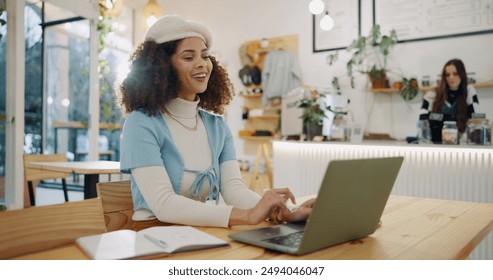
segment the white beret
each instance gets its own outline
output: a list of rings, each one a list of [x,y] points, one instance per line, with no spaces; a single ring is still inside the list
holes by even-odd
[[[183,39],[189,37],[198,37],[204,40],[205,44],[210,48],[212,44],[212,35],[209,29],[201,23],[195,21],[187,20],[180,16],[176,15],[166,15],[157,20],[148,30],[145,35],[145,41],[154,41],[159,44],[171,41]]]

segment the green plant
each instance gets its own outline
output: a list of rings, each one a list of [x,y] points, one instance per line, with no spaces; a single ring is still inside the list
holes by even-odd
[[[4,0],[0,0],[0,17],[3,14],[6,9],[6,1]],[[6,20],[2,19],[0,19],[0,26],[3,26],[7,23]],[[3,36],[0,32],[0,40],[1,40]]]
[[[301,117],[304,125],[309,124],[321,125],[323,120],[326,116],[324,111],[330,108],[324,106],[324,102],[320,98],[325,98],[325,94],[319,92],[315,90],[310,91],[310,96],[304,98],[299,101],[297,107],[304,109]]]
[[[4,130],[5,124],[10,123],[14,123],[15,117],[12,117],[12,119],[8,121],[5,114],[0,114],[0,132]]]
[[[109,62],[106,58],[103,53],[106,48],[106,44],[105,39],[107,35],[113,31],[112,25],[108,24],[112,17],[111,13],[108,13],[109,8],[105,5],[107,1],[99,1],[99,8],[100,14],[97,26],[99,45],[98,47],[99,59],[98,63],[100,87],[100,111],[102,114],[101,122],[110,122],[111,114],[111,99],[112,95],[111,92],[112,90],[111,85],[107,78],[107,74],[111,72]],[[115,3],[115,0],[110,0],[111,4],[110,6],[113,7]]]
[[[418,83],[416,78],[409,78],[403,77],[401,83],[402,81],[402,87],[400,90],[400,94],[403,99],[407,101],[409,101],[415,98],[415,97],[418,93]]]
[[[354,74],[355,71],[368,75],[371,80],[383,78],[386,76],[387,68],[387,59],[391,50],[397,43],[397,36],[395,30],[392,30],[389,35],[381,35],[380,25],[374,25],[371,30],[368,36],[361,36],[353,41],[346,50],[351,53],[351,57],[346,65],[347,69],[347,75],[349,75],[351,87],[355,89]]]
[[[336,92],[336,94],[341,95],[342,95],[341,90],[341,88],[339,82],[339,78],[337,77],[333,77],[332,81],[332,85]]]
[[[6,118],[6,115],[4,114],[0,114],[0,131],[4,130],[3,129]]]

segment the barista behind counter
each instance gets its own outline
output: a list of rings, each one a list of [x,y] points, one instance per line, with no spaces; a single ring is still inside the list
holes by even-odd
[[[474,112],[478,112],[479,103],[475,88],[468,84],[467,72],[463,63],[460,59],[450,59],[444,66],[442,70],[441,79],[436,89],[435,93],[424,97],[420,113],[420,120],[429,120],[432,136],[433,143],[441,143],[441,132],[443,121],[456,121],[460,136],[466,131],[468,121]]]

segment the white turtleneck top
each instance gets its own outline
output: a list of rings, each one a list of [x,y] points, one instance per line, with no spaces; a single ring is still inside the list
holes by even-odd
[[[224,201],[218,204],[210,203],[204,203],[209,193],[210,186],[206,179],[203,183],[202,196],[195,198],[189,194],[190,186],[198,175],[191,172],[184,172],[182,182],[180,194],[175,193],[166,169],[161,166],[154,166],[135,168],[130,171],[151,211],[147,209],[139,209],[134,213],[133,220],[147,220],[156,218],[164,222],[201,226],[213,226],[228,227],[229,219],[233,206],[239,208],[246,209],[254,207],[261,197],[246,187],[241,177],[237,160],[225,161],[220,165],[221,173],[221,195]],[[192,102],[178,98],[169,102],[166,109],[168,113],[162,114],[165,120],[174,142],[183,159],[186,169],[193,170],[206,170],[212,165],[212,155],[206,130],[198,112],[198,107],[199,100]]]

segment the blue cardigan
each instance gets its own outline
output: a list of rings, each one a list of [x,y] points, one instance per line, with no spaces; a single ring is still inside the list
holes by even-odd
[[[224,120],[221,116],[214,115],[202,110],[198,110],[205,127],[211,147],[212,165],[208,170],[189,170],[185,168],[182,157],[173,141],[167,124],[161,114],[150,116],[140,111],[133,111],[125,121],[120,146],[120,152],[121,172],[129,174],[133,168],[153,166],[164,166],[170,178],[174,192],[180,194],[182,176],[185,171],[197,173],[198,175],[191,187],[190,192],[191,196],[200,196],[204,179],[208,180],[211,186],[208,199],[217,200],[220,189],[220,164],[227,161],[236,159],[235,149],[231,133]],[[135,210],[142,208],[150,209],[143,197],[132,175],[131,178],[131,188]]]

